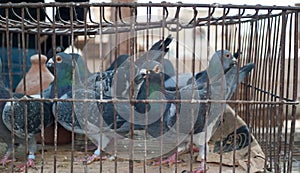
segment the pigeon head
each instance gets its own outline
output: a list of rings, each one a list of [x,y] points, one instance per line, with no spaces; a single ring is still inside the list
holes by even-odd
[[[81,81],[84,81],[85,77],[91,75],[88,69],[87,65],[83,57],[76,53],[72,54],[70,52],[70,54],[62,52],[59,53],[57,53],[55,58],[53,57],[49,59],[47,63],[47,67],[50,71],[50,72],[54,74],[54,61],[58,59],[57,64],[61,63],[61,60],[63,60],[63,64],[67,64],[71,66],[73,57],[74,57],[74,61],[76,62],[80,76]],[[60,64],[59,66],[61,66]],[[58,68],[57,69],[58,71]],[[86,73],[86,76],[85,75]]]
[[[220,59],[222,63],[222,59],[223,59],[224,67],[224,72],[225,72],[230,69],[230,68],[236,64],[236,59],[232,54],[230,51],[226,50],[219,50],[215,53]]]
[[[77,56],[74,56],[74,63],[73,61],[72,54],[62,53],[64,52],[56,54],[56,57],[52,57],[47,63],[47,67],[50,67],[56,69],[56,73],[55,77],[57,82],[58,91],[59,93],[58,94],[60,97],[62,93],[64,93],[72,88],[72,83],[79,84],[81,83],[80,76],[80,72],[79,72],[75,57]],[[73,70],[75,74],[73,80]],[[54,62],[56,62],[56,66],[55,64]]]
[[[148,61],[143,64],[142,65],[140,70],[137,74],[134,79],[136,85],[137,84],[141,84],[147,76],[151,73],[152,73],[156,74],[161,72],[162,68],[161,64],[159,62],[152,60],[153,61]]]
[[[157,98],[157,95],[160,95],[160,91],[162,90],[162,83],[164,74],[162,71],[162,67],[160,63],[156,61],[150,61],[146,64],[148,65],[142,65],[146,68],[142,68],[138,74],[135,79],[135,82],[139,82],[140,86],[141,85],[138,91],[137,98],[139,100],[151,99],[152,97]],[[135,105],[135,110],[140,113],[145,113],[145,112],[150,110],[152,106],[153,107],[158,107],[160,106],[155,103],[148,104],[148,106],[146,109],[146,104],[142,102],[137,102],[133,105]]]

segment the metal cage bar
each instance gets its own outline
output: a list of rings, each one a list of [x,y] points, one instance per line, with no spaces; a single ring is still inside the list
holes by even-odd
[[[15,119],[14,104],[25,102],[24,121],[26,155],[29,151],[30,125],[28,121],[28,104],[32,101],[39,101],[41,113],[41,153],[40,172],[47,172],[49,159],[47,155],[45,112],[43,105],[48,102],[56,106],[53,110],[53,155],[50,167],[53,172],[61,172],[59,160],[60,149],[59,142],[59,112],[58,103],[72,102],[70,157],[68,170],[75,173],[78,166],[76,160],[78,144],[76,140],[81,137],[83,148],[79,155],[85,158],[83,171],[88,172],[94,165],[99,173],[107,170],[103,157],[105,153],[100,152],[100,164],[88,165],[90,140],[88,134],[90,130],[88,103],[96,103],[101,105],[98,119],[99,133],[99,148],[104,149],[105,121],[100,115],[106,110],[104,104],[113,104],[113,123],[111,127],[114,143],[108,146],[113,148],[111,154],[114,158],[112,171],[121,173],[123,168],[129,172],[165,172],[167,168],[163,164],[167,148],[166,142],[163,138],[149,142],[150,117],[151,113],[145,112],[145,125],[141,141],[136,140],[135,120],[136,112],[135,103],[144,103],[147,111],[153,103],[160,104],[160,114],[164,114],[164,104],[173,103],[177,106],[175,110],[176,120],[174,128],[177,135],[174,139],[174,160],[180,160],[181,142],[179,138],[180,130],[180,103],[191,103],[191,134],[196,130],[193,126],[197,104],[206,104],[205,129],[204,142],[210,138],[208,122],[210,107],[214,103],[227,104],[233,108],[233,155],[230,164],[235,165],[238,161],[239,117],[243,119],[248,130],[246,143],[251,144],[255,138],[263,153],[263,171],[292,172],[293,168],[295,150],[296,116],[296,108],[298,104],[298,19],[299,7],[205,4],[167,3],[71,3],[12,3],[0,4],[0,13],[1,73],[0,79],[4,79],[5,86],[9,91],[10,98],[0,98],[0,102],[10,102],[12,106],[11,124],[11,144],[15,143]],[[198,72],[207,68],[213,51],[225,49],[236,54],[238,70],[248,63],[253,62],[255,66],[253,70],[238,87],[231,100],[222,99],[218,100],[209,100],[209,88],[206,100],[196,99],[187,100],[180,98],[180,75],[189,72],[194,80]],[[100,99],[90,99],[87,92],[83,98],[60,98],[57,78],[53,80],[54,94],[53,98],[46,98],[43,91],[42,55],[47,54],[52,48],[52,57],[62,56],[56,47],[68,45],[72,59],[72,80],[76,81],[76,46],[80,48],[87,64],[82,81],[82,88],[88,90],[90,86],[88,72],[92,74],[99,73]],[[147,91],[145,99],[137,99],[135,75],[141,69],[135,69],[135,62],[141,56],[140,52],[149,50],[156,41],[166,39],[169,34],[173,36],[173,41],[170,46],[162,42],[162,50],[169,47],[168,51],[162,53],[165,57],[160,64],[163,72],[169,71],[164,65],[170,61],[174,67],[174,80],[176,84],[174,100],[166,100],[160,95],[159,99],[153,99],[147,95],[151,92],[149,79],[145,79]],[[107,85],[113,85],[112,91],[117,94],[119,78],[115,76],[109,84],[105,83],[106,68],[122,54],[129,56],[130,67],[129,98],[124,100],[113,94],[110,99],[103,98]],[[28,49],[33,49],[39,57],[38,74],[40,98],[13,98],[15,81],[18,78],[23,78],[30,67]],[[223,172],[225,168],[224,164],[227,150],[224,131],[226,118],[222,113],[220,117],[218,140],[219,146],[216,171]],[[123,141],[119,139],[119,112],[115,109],[120,104],[130,104],[129,123],[129,132]],[[86,104],[83,124],[85,133],[81,136],[76,134],[76,105],[82,102]],[[252,145],[246,145],[247,157],[244,171],[253,172],[252,157]],[[193,146],[189,144],[186,170],[192,171],[195,167]],[[208,146],[204,143],[204,173],[210,162]],[[152,52],[147,52],[145,56],[146,68],[150,68]],[[154,168],[148,164],[149,160],[156,155],[159,167]],[[56,68],[59,64],[54,57],[54,77],[59,75]],[[138,154],[142,154],[141,167],[134,160]],[[175,161],[173,171],[180,172],[182,167]],[[163,129],[166,117],[161,115],[159,127]],[[23,81],[25,95],[29,90],[25,77]],[[190,134],[188,142],[195,143],[198,139]],[[66,7],[69,13],[66,17],[59,11]],[[112,73],[117,74],[119,65],[115,64]],[[160,86],[163,92],[165,85],[163,76]],[[72,82],[71,90],[74,94],[77,86]],[[15,157],[16,147],[12,145],[12,157]],[[83,8],[83,16],[79,16],[78,8]],[[126,152],[119,146],[126,143]],[[234,172],[240,171],[234,166],[230,169]],[[124,153],[128,153],[128,157],[123,159]],[[15,172],[13,165],[9,171]],[[159,134],[163,136],[164,132],[162,129]],[[209,78],[205,86],[209,87]],[[194,97],[195,88],[191,88]],[[93,9],[99,12],[94,15]],[[12,159],[12,165],[17,163]],[[50,10],[53,14],[46,14]],[[17,73],[14,68],[20,69]],[[18,51],[17,57],[13,56]],[[240,78],[238,73],[235,77]]]

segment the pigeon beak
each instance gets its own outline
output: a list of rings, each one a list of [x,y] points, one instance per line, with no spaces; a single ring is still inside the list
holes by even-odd
[[[46,65],[48,66],[46,67],[54,67],[54,62],[52,58],[50,59],[49,59]]]
[[[233,66],[237,64],[237,59],[235,58],[231,59],[233,60],[233,63],[230,65]]]
[[[134,82],[135,80],[135,84],[139,84],[143,81],[144,77],[144,75],[140,74],[139,74],[135,77]]]
[[[52,58],[50,58],[47,63],[46,65],[49,70],[53,75],[54,73],[54,62]]]
[[[148,73],[148,70],[144,69],[142,69],[141,71],[140,69],[140,73],[136,75],[135,79],[134,80],[136,84],[138,84],[142,82]]]

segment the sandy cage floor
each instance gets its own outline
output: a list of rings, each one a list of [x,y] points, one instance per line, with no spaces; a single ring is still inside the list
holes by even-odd
[[[108,160],[103,160],[101,165],[99,160],[86,166],[80,161],[75,161],[81,159],[85,156],[84,147],[84,136],[78,135],[75,138],[74,153],[73,172],[85,172],[85,170],[92,173],[99,172],[102,167],[102,172],[107,173],[115,173],[115,165],[117,168],[117,173],[125,173],[129,172],[129,161],[126,159]],[[44,166],[41,168],[42,164],[42,156],[41,151],[42,147],[39,143],[38,147],[38,151],[36,154],[36,169],[29,168],[27,172],[34,173],[41,172],[41,169],[46,173],[50,173],[54,172],[54,146],[49,145],[45,145],[44,152]],[[71,143],[66,145],[60,145],[57,147],[56,162],[56,172],[63,173],[67,172],[71,172]],[[136,173],[143,173],[145,168],[147,172],[152,173],[161,171],[159,166],[152,166],[151,164],[153,160],[148,160],[145,165],[143,161],[134,161],[133,171]],[[183,162],[177,164],[177,172],[181,172],[184,170],[190,170],[190,153],[180,155],[180,158]],[[25,147],[21,146],[16,150],[15,154],[18,159],[15,165],[25,163]],[[206,167],[209,167],[208,172],[214,173],[215,172],[219,172],[219,164],[208,163]],[[173,173],[176,169],[174,164],[170,167],[166,165],[162,165],[161,170],[165,173]],[[128,154],[128,148],[124,146],[122,142],[118,142],[118,153],[123,154]],[[7,167],[0,166],[0,172],[11,172],[11,164],[8,164]],[[196,161],[197,152],[195,153],[193,158],[193,167],[194,169],[198,167],[200,163]],[[222,165],[222,172],[232,172],[232,167]],[[6,148],[5,144],[1,144],[0,155],[3,156]],[[236,167],[236,172],[245,172],[240,167]],[[109,150],[113,150],[113,145],[107,148]],[[88,145],[91,146],[93,145],[88,140]],[[88,154],[92,154],[91,150]]]
[[[41,172],[50,173],[54,172],[54,158],[56,155],[56,172],[61,173],[70,172],[72,171],[71,162],[71,144],[57,146],[57,153],[55,154],[53,145],[45,145],[44,152],[44,163],[43,168],[41,168],[42,164],[42,145],[38,144],[38,150],[36,154],[36,169],[29,168],[28,173],[34,173]],[[116,161],[112,160],[103,160],[101,165],[99,160],[86,166],[81,162],[76,160],[82,159],[85,155],[84,148],[85,144],[84,135],[76,135],[74,145],[74,153],[73,172],[85,172],[85,170],[92,173],[96,172],[99,173],[101,168],[103,173],[115,173],[115,166],[118,173],[125,173],[129,172],[129,160],[120,158]],[[294,156],[293,169],[292,173],[300,173],[300,159],[299,155],[300,147],[300,128],[297,123],[295,135]],[[151,173],[160,172],[160,166],[151,166],[151,160],[148,160],[144,165],[144,161],[134,161],[133,172],[138,173],[146,172]],[[179,173],[185,170],[190,170],[190,153],[180,155],[179,159],[184,161],[184,162],[177,164],[177,172]],[[119,140],[117,143],[118,156],[128,156],[128,141],[124,140]],[[25,162],[26,159],[24,146],[21,146],[16,149],[15,155],[18,160],[15,164],[18,165]],[[220,168],[219,164],[209,163],[207,165],[208,169],[207,173],[212,173],[219,172]],[[170,168],[166,165],[162,165],[161,169],[163,173],[173,173],[176,169],[174,164]],[[146,154],[150,155],[154,151],[159,152],[159,144],[152,143],[147,149],[153,151]],[[6,168],[0,165],[0,173],[11,172],[11,164],[8,164]],[[194,169],[198,167],[200,163],[195,160],[198,153],[194,153],[192,164]],[[0,143],[0,158],[4,155],[6,148],[5,144]],[[222,172],[232,172],[233,168],[229,166],[222,165]],[[235,172],[246,172],[240,167],[236,167]],[[114,151],[113,145],[109,145],[106,149],[108,151]],[[143,153],[135,152],[134,155],[143,158]],[[88,146],[93,146],[93,145],[88,139]],[[93,152],[89,150],[88,154],[92,154]],[[135,143],[135,147],[141,144]],[[139,150],[143,151],[142,148]]]

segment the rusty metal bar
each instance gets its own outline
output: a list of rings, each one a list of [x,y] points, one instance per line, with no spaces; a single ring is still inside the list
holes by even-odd
[[[117,33],[115,37],[114,35],[114,43],[116,48],[111,48],[114,50],[114,54],[110,54],[113,55],[114,55],[115,58],[110,57],[111,61],[114,59],[115,62],[117,60],[117,56],[119,55],[120,51],[120,37],[118,33],[119,23],[117,22],[115,28],[115,29]],[[116,157],[114,165],[115,167],[114,169],[116,173],[118,172],[118,168],[117,157],[118,159],[116,147],[117,145],[117,139],[115,134],[114,138],[115,142],[114,143],[114,152]],[[120,13],[120,10],[116,10],[119,8],[112,8],[114,12],[114,22],[116,22],[117,20],[118,13]],[[114,81],[114,93],[117,93],[117,88],[116,88],[118,84],[117,83],[117,77],[115,77],[113,83]],[[114,121],[116,118],[117,111],[115,110],[114,110]],[[116,122],[114,122],[114,127],[116,133],[116,129],[117,125]],[[116,72],[117,66],[117,64],[115,63],[114,72]],[[117,95],[114,95],[114,97],[115,99]],[[104,10],[103,8],[103,12],[104,14]],[[102,31],[101,29],[101,33],[102,35]],[[101,42],[100,44],[102,44]]]
[[[133,17],[137,14],[134,13],[136,12],[133,6],[130,9],[130,19],[131,25],[129,46],[130,46],[129,50],[130,54],[129,55],[133,56],[135,55],[134,51],[134,44],[135,40],[134,35],[135,35],[133,27],[134,27],[135,21],[133,21]],[[133,173],[134,171],[133,161],[134,153],[133,147],[134,143],[133,144],[134,134],[134,125],[131,123],[130,126],[130,137],[129,156],[129,173]],[[135,74],[133,65],[134,63],[134,57],[131,57],[130,62],[130,77],[131,81],[130,82],[131,86],[134,86],[133,80],[134,74]],[[133,122],[134,122],[134,106],[132,102],[131,101],[130,111],[130,122]],[[130,91],[130,100],[132,100],[134,97],[134,88],[132,87]]]
[[[287,148],[288,140],[288,120],[289,116],[288,118],[289,109],[288,111],[289,105],[285,105],[282,107],[286,109],[286,110],[282,112],[285,112],[285,116],[283,118],[285,122],[284,125],[285,125],[284,134],[284,146],[283,151],[284,149],[283,167],[284,172],[286,172],[287,168],[286,168],[289,161],[288,159],[290,156],[289,148]],[[287,73],[286,73],[284,78],[286,79],[287,83],[285,84],[286,86],[286,94],[285,92],[286,97],[289,97],[290,83],[291,78],[292,74],[291,75],[292,69],[291,71],[292,66],[291,62],[292,36],[292,32],[289,33],[289,35],[286,31],[286,35],[288,36],[288,57],[284,59],[287,60],[288,60],[287,65]],[[287,23],[289,24],[289,28],[286,30],[289,31],[293,30],[292,29],[292,25],[293,15],[291,14],[292,15],[287,15]],[[288,23],[288,19],[290,18],[290,20]]]
[[[52,103],[55,104],[54,117],[54,148],[53,165],[53,172],[56,172],[56,164],[57,160],[56,156],[57,152],[57,135],[58,117],[58,109],[57,102]],[[53,19],[54,23],[52,25],[53,32],[52,33],[52,49],[54,50],[53,55],[53,56],[56,57],[56,34],[55,30],[56,24],[55,26],[56,20],[54,16],[55,9],[53,6],[52,11],[53,15]],[[55,58],[54,59],[54,78],[55,76],[53,83],[54,81],[54,98],[58,99],[58,95],[57,80],[56,75],[57,77],[57,71],[56,67],[57,61],[56,63],[56,58]]]
[[[11,57],[10,42],[11,40],[9,38],[8,21],[9,15],[8,10],[10,9],[6,8],[5,7],[5,11],[6,29],[6,38],[7,56],[8,60],[9,74],[9,88],[10,98],[12,98],[12,67]],[[15,144],[14,135],[14,105],[12,101],[11,100],[11,105],[12,105],[11,109],[12,113],[11,121],[12,126],[11,135],[12,141],[11,139],[12,149],[12,158],[16,157],[15,156],[15,149],[14,142]],[[15,166],[11,166],[11,172],[14,172],[14,167]],[[14,164],[14,159],[12,159],[12,165]]]
[[[42,78],[41,55],[41,38],[40,27],[40,23],[41,19],[40,8],[38,8],[36,9],[37,15],[37,20],[38,28],[37,26],[38,31],[37,40],[38,38],[37,43],[38,44],[37,46],[39,58],[39,65],[38,63],[39,69],[39,78],[40,84],[39,82],[40,91],[40,95],[42,99],[43,97],[43,83]],[[42,146],[42,157],[41,161],[42,165],[41,167],[41,171],[42,173],[44,169],[43,165],[44,161],[44,144],[45,146],[44,131],[45,130],[44,127],[45,127],[44,120],[44,112],[45,114],[44,107],[44,102],[40,102],[41,115],[41,128]],[[25,53],[24,55],[24,59],[25,61],[24,66],[26,67],[27,60],[26,55]],[[27,163],[26,165],[26,172],[27,170]],[[29,153],[29,152],[27,149],[26,151]],[[24,74],[24,78],[25,80],[25,76]],[[24,40],[24,38],[21,39]],[[27,140],[26,142],[28,142]]]
[[[25,153],[25,158],[28,152],[29,154],[28,145],[28,129],[27,118],[28,114],[27,116],[27,111],[28,109],[27,104],[24,104],[24,119],[25,135],[25,148],[26,152]],[[24,32],[22,32],[22,47],[23,49],[22,48],[23,55],[25,58],[23,60],[23,73],[25,74],[26,72],[27,58],[26,58],[24,37],[23,36],[24,36]],[[22,29],[23,27],[22,31],[24,28],[24,8],[22,8],[21,11],[22,19],[21,17],[22,23]],[[24,75],[24,92],[26,95],[26,79]],[[27,165],[26,164],[25,171],[26,173],[28,172],[27,167]]]
[[[283,11],[282,16],[282,21],[281,25],[282,29],[281,29],[280,48],[280,75],[279,79],[280,85],[279,93],[280,97],[280,101],[284,96],[284,81],[285,63],[285,45],[286,34],[285,36],[286,31],[286,27],[287,21],[285,11]],[[275,172],[281,172],[281,148],[282,135],[283,117],[283,104],[279,104],[279,117],[278,137],[278,141],[277,142],[279,143],[277,153],[276,153],[278,157],[276,159],[277,162],[275,166]]]
[[[294,11],[295,18],[294,25],[294,39],[293,37],[294,45],[294,57],[293,76],[294,74],[293,83],[293,100],[297,100],[297,95],[298,95],[297,91],[298,83],[298,54],[299,42],[298,38],[299,34],[299,30],[298,26],[299,22],[299,13],[298,11]],[[289,158],[287,171],[288,173],[292,172],[293,158],[294,150],[294,146],[295,124],[295,120],[296,106],[292,106],[292,115],[291,120],[292,118],[290,134],[289,149],[289,154],[290,152]]]
[[[249,138],[254,136],[262,147],[266,157],[264,162],[265,170],[273,169],[277,172],[291,172],[292,166],[296,106],[300,103],[297,101],[298,53],[298,33],[292,34],[293,29],[298,31],[298,20],[298,15],[299,9],[294,7],[280,7],[236,5],[164,3],[123,3],[119,4],[111,3],[62,3],[40,4],[25,3],[17,4],[0,4],[0,8],[5,9],[5,15],[0,16],[0,22],[2,37],[6,36],[6,42],[2,38],[2,45],[7,45],[8,54],[9,78],[12,79],[13,74],[12,70],[11,49],[13,42],[10,38],[15,34],[22,45],[18,47],[26,58],[26,49],[29,44],[29,35],[34,34],[37,40],[35,47],[40,53],[46,51],[46,45],[42,48],[40,39],[43,34],[52,36],[52,47],[56,56],[56,36],[63,42],[63,37],[67,36],[70,44],[74,45],[74,36],[83,35],[86,44],[89,36],[100,34],[100,74],[104,68],[103,56],[104,52],[103,38],[105,34],[116,34],[116,38],[111,40],[116,43],[116,49],[105,62],[116,60],[120,53],[120,34],[130,33],[127,50],[132,57],[131,65],[136,57],[138,35],[143,34],[143,45],[148,51],[151,41],[155,42],[154,34],[158,33],[161,38],[165,38],[166,33],[171,33],[177,39],[174,53],[176,57],[176,83],[178,83],[178,71],[181,67],[179,61],[187,62],[188,54],[188,48],[181,49],[180,41],[188,38],[188,34],[192,33],[193,37],[192,50],[192,74],[197,71],[196,60],[197,41],[195,40],[197,28],[207,31],[207,45],[217,49],[228,49],[232,51],[242,51],[238,63],[239,68],[248,62],[254,62],[255,68],[251,76],[236,90],[236,96],[231,100],[182,100],[178,99],[170,101],[166,100],[152,100],[147,98],[142,101],[132,97],[135,91],[131,90],[130,103],[138,102],[146,103],[146,109],[149,103],[186,103],[196,104],[203,103],[216,103],[233,104],[235,112],[235,121],[240,112],[250,130]],[[59,13],[57,22],[53,13],[53,21],[46,22],[41,20],[41,15],[47,6],[53,10],[65,7],[69,8],[71,20],[65,21]],[[57,98],[57,86],[55,86],[55,98],[37,98],[25,100],[21,99],[0,99],[7,102],[20,101],[41,101],[41,106],[46,100],[55,104],[59,101],[64,102],[72,101],[74,103],[83,101],[79,99],[68,100]],[[58,163],[59,148],[57,142],[57,109],[55,119],[55,135],[53,163],[53,172],[59,172]],[[129,160],[129,172],[136,172],[134,159],[136,155],[132,140],[131,142]],[[87,21],[87,17],[91,17],[91,13],[86,11],[91,7],[97,7],[100,11],[100,21]],[[180,18],[184,11],[182,8],[192,9],[194,13],[193,18],[188,17],[189,24],[181,23]],[[72,137],[71,162],[70,172],[75,172],[74,158],[76,154],[75,149],[75,136],[73,127]],[[137,14],[137,8],[147,8],[147,20],[140,22],[133,16]],[[117,148],[117,138],[115,133],[114,150],[114,171],[118,173],[119,159],[118,161],[119,152]],[[144,173],[148,172],[147,161],[149,146],[145,139],[144,156],[142,160]],[[107,21],[104,14],[105,8],[115,8],[115,21]],[[45,150],[43,116],[42,114],[42,163],[41,172],[45,171],[44,158]],[[114,99],[100,100],[93,99],[84,101],[88,102],[107,103],[121,103],[129,101]],[[163,17],[161,21],[153,21],[152,17],[154,7],[162,11]],[[75,7],[79,6],[83,7],[86,15],[83,20],[76,17]],[[125,8],[129,8],[132,17],[128,23],[121,11]],[[25,15],[34,7],[38,14],[37,19],[32,16],[25,20]],[[234,122],[234,146],[237,146],[237,122]],[[164,151],[163,141],[160,140],[160,162],[162,162]],[[251,147],[249,145],[247,172],[250,172]],[[134,121],[134,109],[131,103],[130,121]],[[14,11],[10,14],[11,8],[22,8],[21,15]],[[221,153],[220,162],[224,161],[224,152],[221,138]],[[233,154],[233,164],[237,161],[237,151],[234,147]],[[132,124],[130,130],[130,138],[133,139],[135,131]],[[180,168],[178,163],[175,163],[174,171],[178,172]],[[206,10],[205,15],[197,14],[197,10]],[[26,59],[24,59],[23,68],[23,73],[26,73]],[[189,160],[193,159],[193,151],[190,147]],[[224,165],[219,163],[219,172],[224,171]],[[105,171],[104,166],[100,160],[100,172]],[[289,113],[292,113],[291,124],[287,122]],[[189,162],[189,171],[193,171],[193,162]],[[164,167],[160,164],[157,172],[163,172]],[[85,137],[85,154],[87,154],[87,137]],[[10,84],[10,94],[13,94],[11,79]],[[25,111],[25,127],[27,127],[27,116]],[[115,121],[118,113],[113,109]],[[114,121],[114,130],[117,131],[117,123]],[[220,17],[216,17],[218,10],[222,13]],[[75,116],[73,107],[72,118],[74,123]],[[256,11],[248,15],[248,9]],[[28,151],[28,141],[26,138],[26,151]],[[144,123],[148,124],[148,113]],[[146,125],[145,132],[146,139],[148,130]],[[176,151],[176,159],[179,159],[179,153]],[[236,14],[230,15],[235,10],[239,10]],[[232,167],[233,172],[237,171],[237,167]],[[146,89],[150,86],[146,79]],[[161,129],[163,126],[163,118],[161,118]],[[288,55],[286,64],[285,60],[286,52]],[[135,75],[131,69],[131,78]],[[194,139],[192,135],[190,139],[192,144]],[[89,169],[85,164],[85,173]],[[19,20],[11,20],[12,16]],[[211,53],[207,47],[207,55]],[[207,153],[205,148],[205,164]],[[216,43],[211,44],[211,38]],[[183,72],[187,70],[183,65]],[[291,125],[291,130],[286,126]],[[180,140],[176,139],[178,145]],[[38,63],[41,69],[41,62]],[[56,67],[53,72],[56,74]],[[40,70],[40,80],[42,79]],[[114,83],[118,79],[114,78]],[[287,109],[292,107],[292,111]],[[195,115],[190,115],[193,119]],[[209,136],[205,135],[205,140]],[[176,124],[178,130],[179,124]],[[14,133],[12,129],[12,138]]]
[[[273,19],[269,18],[267,20],[268,23],[267,28],[267,39],[268,45],[266,49],[266,61],[269,61],[266,64],[265,68],[268,69],[265,76],[265,79],[271,79],[272,69],[271,51],[272,35],[272,20]],[[270,121],[267,121],[266,124],[266,138],[263,140],[267,143],[264,145],[264,149],[265,155],[268,159],[268,155],[271,155],[268,151],[269,146],[267,145],[272,141],[268,138],[272,135],[270,135],[271,131],[271,125]],[[272,118],[272,115],[270,115],[270,111],[267,111],[266,114],[266,119],[268,120]],[[271,82],[268,82],[265,87],[265,89],[269,91],[271,87]],[[264,165],[264,171],[266,171],[268,165],[267,160],[265,160]],[[271,107],[271,105],[267,104],[266,105],[266,109],[270,109]],[[266,93],[264,96],[264,100],[267,100],[268,96],[269,97]]]

